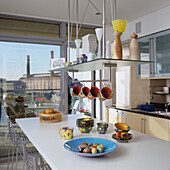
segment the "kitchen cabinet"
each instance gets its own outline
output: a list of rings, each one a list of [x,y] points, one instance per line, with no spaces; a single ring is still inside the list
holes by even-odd
[[[141,65],[137,67],[137,76],[138,78],[142,78],[163,77],[170,77],[170,30],[165,30],[167,31],[164,31],[147,36],[138,39],[139,50],[140,60],[146,60],[144,61],[151,60],[155,62],[152,64]]]
[[[152,136],[165,140],[169,141],[167,140],[169,140],[168,130],[169,132],[169,121],[170,120],[161,118],[150,116],[146,116],[145,114],[144,119],[144,128],[145,126],[144,133],[145,133]]]
[[[133,130],[147,134],[164,140],[170,141],[170,135],[169,124],[169,120],[167,119],[156,117],[140,114],[135,113],[131,112],[126,112],[126,124],[128,124],[131,128]]]
[[[133,130],[144,133],[143,126],[144,115],[142,114],[137,114],[130,112],[126,112],[126,124],[128,124],[131,128]]]

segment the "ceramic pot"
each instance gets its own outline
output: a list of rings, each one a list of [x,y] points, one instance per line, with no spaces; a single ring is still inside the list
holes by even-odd
[[[78,96],[81,91],[81,88],[76,85],[75,85],[73,89],[72,97],[73,95],[73,97]]]
[[[96,87],[93,86],[95,85],[92,85],[90,91],[91,95],[95,98],[99,97],[100,94],[100,90]]]
[[[109,123],[97,123],[98,127],[97,128],[98,133],[101,134],[105,134],[107,132],[108,124]]]

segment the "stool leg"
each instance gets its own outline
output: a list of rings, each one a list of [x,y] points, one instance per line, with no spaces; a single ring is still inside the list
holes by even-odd
[[[15,169],[17,170],[17,166],[18,156],[18,148],[16,151],[16,168]]]
[[[10,150],[11,144],[9,139],[9,144],[8,155],[8,159],[7,170],[9,170],[9,162],[10,154]]]
[[[14,144],[13,144],[12,157],[12,168],[11,169],[13,170],[14,156]]]

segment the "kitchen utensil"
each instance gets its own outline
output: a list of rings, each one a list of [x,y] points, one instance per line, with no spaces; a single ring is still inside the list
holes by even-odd
[[[143,105],[139,105],[140,110],[149,111],[154,111],[155,109],[155,105],[145,104],[141,104]]]

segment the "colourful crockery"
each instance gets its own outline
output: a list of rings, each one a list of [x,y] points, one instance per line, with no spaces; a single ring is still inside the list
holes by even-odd
[[[75,128],[71,127],[64,127],[58,131],[58,133],[63,139],[68,140],[73,139],[73,129]],[[61,132],[61,130],[63,134],[62,136],[60,132]]]
[[[125,139],[128,135],[128,132],[116,132],[117,137],[121,139]]]
[[[105,134],[107,132],[108,124],[109,123],[100,122],[102,123],[97,123],[98,127],[97,128],[98,133],[101,134]]]
[[[90,132],[92,129],[92,127],[79,127],[80,132],[85,133],[90,133]]]
[[[90,89],[87,87],[83,87],[82,89],[82,93],[87,97],[90,92]]]
[[[116,127],[115,131],[118,132],[127,132],[131,129],[130,126],[126,125],[128,124],[120,123],[115,123],[115,129]]]
[[[92,118],[80,118],[76,120],[76,124],[80,131],[80,132],[85,133],[89,133],[92,129],[92,128],[94,125],[94,119]]]
[[[96,87],[93,86],[95,85],[92,85],[90,91],[91,95],[95,98],[99,97],[100,94],[100,90]]]
[[[81,88],[75,84],[75,86],[74,86],[72,95],[73,97],[78,96],[81,91]]]
[[[82,99],[86,97],[83,93],[82,91],[81,91],[78,96],[81,100]]]
[[[129,140],[133,139],[133,135],[129,133],[128,133],[127,137],[123,139],[116,136],[118,135],[114,134],[112,136],[113,140],[114,139],[121,143],[125,143],[129,142]]]
[[[113,91],[108,87],[104,87],[103,89],[102,87],[101,93],[103,97],[103,98],[107,99],[111,99],[113,96]]]

